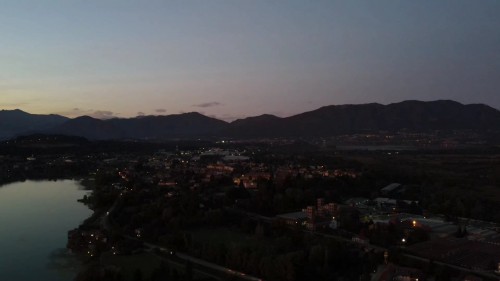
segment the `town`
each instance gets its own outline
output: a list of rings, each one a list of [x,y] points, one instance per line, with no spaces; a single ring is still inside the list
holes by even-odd
[[[500,276],[500,222],[497,191],[487,187],[500,181],[493,168],[500,158],[480,151],[445,151],[369,150],[311,149],[311,144],[300,142],[237,142],[233,141],[149,143],[88,143],[82,140],[63,137],[37,137],[20,140],[16,145],[19,149],[3,156],[2,181],[43,178],[77,178],[92,192],[80,200],[95,212],[79,228],[68,231],[68,248],[87,259],[88,268],[77,277],[81,280],[123,280],[327,280],[497,280]],[[460,197],[452,189],[472,189]],[[469,169],[466,160],[474,163],[474,174]],[[433,168],[437,161],[441,170]],[[37,148],[43,142],[46,149]]]

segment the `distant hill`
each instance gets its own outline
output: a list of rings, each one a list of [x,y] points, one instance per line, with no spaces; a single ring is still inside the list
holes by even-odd
[[[98,119],[88,116],[82,116],[70,120],[60,125],[50,129],[48,132],[52,134],[59,134],[77,136],[84,137],[88,139],[96,140],[111,139],[115,139],[122,138],[124,134],[119,129],[115,127],[107,121]]]
[[[81,136],[90,139],[98,140],[109,139],[162,139],[185,138],[191,138],[211,136],[222,130],[227,126],[226,122],[213,118],[208,117],[198,113],[193,112],[189,113],[164,116],[149,116],[124,119],[114,118],[116,119],[102,120],[86,116],[70,120],[65,123],[50,130],[51,133]]]
[[[190,113],[178,114],[163,116],[147,116],[139,118],[123,119],[113,119],[106,121],[124,132],[124,137],[129,138],[192,138],[208,136],[215,136],[216,133],[227,127],[227,122],[206,116],[196,112],[192,112]]]
[[[385,105],[375,103],[356,105],[334,105],[322,107],[316,110],[284,118],[266,114],[237,120],[230,123],[206,116],[196,112],[163,116],[148,116],[124,119],[120,118],[101,120],[86,116],[70,119],[56,115],[32,115],[19,110],[9,111],[0,111],[0,138],[9,138],[23,133],[38,132],[79,136],[94,140],[115,139],[173,139],[177,138],[188,139],[212,137],[249,138],[274,137],[300,137],[331,136],[364,132],[393,131],[407,130],[417,132],[423,132],[435,130],[475,130],[479,131],[500,130],[500,111],[483,104],[464,105],[454,101],[441,100],[432,102],[407,101]]]
[[[40,115],[30,114],[18,109],[14,110],[0,110],[0,139],[5,139],[14,137],[19,135],[43,131],[62,124],[70,119],[59,115]]]
[[[226,136],[237,137],[246,137],[267,136],[282,135],[282,132],[278,132],[280,126],[283,122],[283,118],[278,117],[273,115],[265,114],[259,116],[236,120],[229,124],[222,134]]]
[[[347,134],[363,132],[392,131],[406,130],[423,132],[433,130],[500,130],[500,111],[486,105],[478,104],[464,105],[453,101],[442,100],[433,102],[407,101],[385,105],[375,103],[356,105],[336,105],[326,106],[315,110],[284,118],[280,118],[273,116],[265,116],[242,119],[232,122],[226,132],[229,136],[238,137],[287,137],[310,136],[331,136],[341,134]]]

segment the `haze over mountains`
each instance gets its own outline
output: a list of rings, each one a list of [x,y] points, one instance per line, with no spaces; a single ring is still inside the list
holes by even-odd
[[[361,132],[394,131],[405,129],[420,132],[435,130],[476,130],[481,131],[500,130],[500,111],[483,104],[464,105],[454,101],[441,100],[431,102],[407,101],[385,105],[375,103],[356,105],[334,105],[322,107],[316,110],[284,118],[271,115],[264,115],[236,120],[230,123],[206,116],[196,112],[162,116],[150,116],[101,120],[86,116],[71,119],[57,115],[35,115],[18,110],[8,111],[4,110],[0,111],[0,139],[6,139],[24,134],[37,133],[60,134],[79,136],[94,140],[115,139],[158,139],[181,138],[221,137],[242,138],[277,137],[298,137],[331,136]]]

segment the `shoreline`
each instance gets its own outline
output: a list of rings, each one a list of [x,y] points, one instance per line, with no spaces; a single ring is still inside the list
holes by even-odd
[[[12,261],[23,261],[23,251],[27,250],[32,251],[31,255],[36,258],[29,259],[26,264],[36,270],[27,273],[20,267],[12,265],[11,269],[6,271],[2,270],[0,279],[11,280],[24,280],[39,276],[41,280],[73,280],[85,265],[82,258],[67,247],[67,230],[79,225],[93,213],[90,209],[75,202],[86,192],[81,187],[77,178],[60,178],[56,179],[29,179],[18,181],[11,181],[0,185],[4,204],[2,209],[9,214],[4,221],[6,229],[12,228],[12,230],[5,231],[2,236],[5,243],[4,256]],[[25,224],[33,226],[32,231],[25,233],[16,226]],[[23,237],[23,240],[13,240],[16,236]],[[34,202],[33,207],[25,204],[30,202]],[[9,201],[19,199],[19,204]],[[51,219],[44,223],[42,217]],[[33,249],[32,245],[39,245]]]

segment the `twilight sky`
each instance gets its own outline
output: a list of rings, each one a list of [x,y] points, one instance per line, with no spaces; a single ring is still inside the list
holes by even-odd
[[[100,117],[172,114],[195,111],[227,120],[266,113],[287,116],[331,104],[379,102],[384,104],[409,99],[429,100],[452,99],[465,103],[485,103],[500,109],[500,0],[379,0],[375,1],[295,0],[181,0],[177,1],[155,0],[0,0],[0,109],[19,108],[32,113],[56,113],[72,117],[85,114]]]

